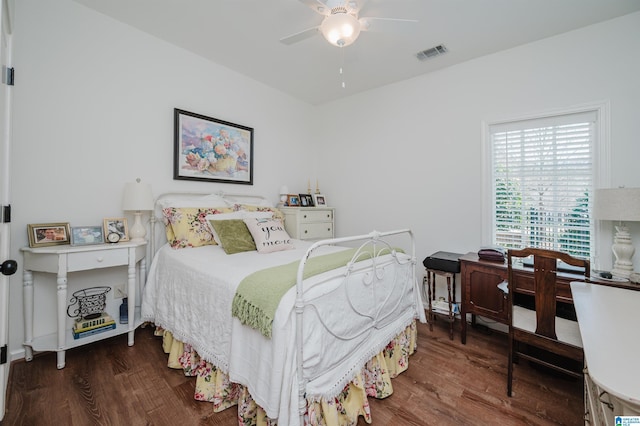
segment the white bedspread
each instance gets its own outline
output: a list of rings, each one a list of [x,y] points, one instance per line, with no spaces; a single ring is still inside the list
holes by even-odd
[[[296,249],[266,254],[250,252],[227,255],[218,245],[175,250],[166,245],[159,250],[152,263],[143,296],[142,317],[172,332],[176,338],[193,346],[203,358],[229,374],[230,380],[247,386],[253,397],[271,418],[278,418],[281,424],[298,424],[295,331],[295,286],[282,299],[274,320],[272,339],[267,339],[259,332],[242,324],[231,316],[232,301],[237,287],[244,277],[261,269],[300,260],[311,243],[295,240]],[[394,289],[390,299],[373,300],[366,306],[356,306],[356,310],[367,313],[377,310],[376,304],[392,306],[391,315],[380,320],[374,332],[357,335],[368,316],[344,317],[353,303],[343,294],[330,293],[340,282],[334,278],[345,274],[343,269],[313,277],[305,282],[305,299],[323,294],[331,300],[330,304],[324,303],[320,315],[334,333],[346,333],[351,339],[337,338],[318,325],[318,321],[306,320],[317,311],[313,308],[304,312],[304,344],[305,374],[312,379],[307,385],[307,395],[335,396],[364,364],[415,318],[423,313],[416,283],[408,283],[409,289],[401,289],[405,284],[388,280],[384,285]],[[317,252],[318,256],[342,249],[334,246],[323,246]],[[356,263],[357,270],[366,267],[370,261]],[[366,283],[354,292],[368,291]],[[383,268],[385,276],[392,273]],[[340,344],[330,344],[337,339]]]

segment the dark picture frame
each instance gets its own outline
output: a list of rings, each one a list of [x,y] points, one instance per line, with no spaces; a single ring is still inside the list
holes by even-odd
[[[40,247],[70,244],[70,228],[69,223],[44,223],[42,224],[28,224],[27,227],[29,243],[29,247]]]
[[[174,180],[190,180],[253,185],[253,139],[254,129],[249,127],[175,108],[174,113]]]
[[[103,227],[98,225],[99,226],[91,226],[71,227],[71,243],[73,246],[86,245],[105,244],[104,236]]]
[[[314,207],[314,202],[313,198],[311,194],[299,194],[300,200],[300,206],[303,207]]]

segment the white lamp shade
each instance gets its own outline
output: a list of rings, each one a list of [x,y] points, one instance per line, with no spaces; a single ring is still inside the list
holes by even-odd
[[[137,178],[137,182],[127,183],[125,186],[123,196],[122,207],[124,211],[151,211],[154,207],[154,201],[150,185],[142,183]]]
[[[327,16],[322,23],[320,29],[325,39],[335,46],[343,47],[351,44],[358,38],[361,27],[360,22],[351,14],[344,12],[340,12]]]
[[[640,221],[640,188],[612,188],[608,189],[597,189],[595,192],[594,217],[599,220],[622,221]]]
[[[640,221],[640,188],[612,188],[610,189],[599,189],[595,191],[594,215],[596,219],[623,222],[636,221]],[[615,261],[611,272],[614,277],[619,278],[629,278],[633,270],[633,264],[632,259],[635,252],[635,249],[631,241],[631,236],[626,226],[620,225],[615,227],[616,231],[612,247],[612,251],[615,257]]]

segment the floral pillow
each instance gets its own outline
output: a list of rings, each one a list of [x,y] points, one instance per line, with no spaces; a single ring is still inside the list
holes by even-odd
[[[290,249],[294,248],[293,241],[285,229],[282,220],[274,218],[270,219],[266,218],[246,218],[244,221],[255,242],[255,245],[259,253],[267,253]]]
[[[173,207],[162,208],[165,225],[167,239],[172,248],[197,247],[216,244],[206,220],[206,216],[223,213],[231,213],[234,209],[229,207],[211,208],[187,207],[183,208]]]

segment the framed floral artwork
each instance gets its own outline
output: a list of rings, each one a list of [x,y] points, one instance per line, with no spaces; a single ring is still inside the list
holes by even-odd
[[[253,185],[253,128],[248,127],[174,108],[174,180],[190,180],[244,184]]]

